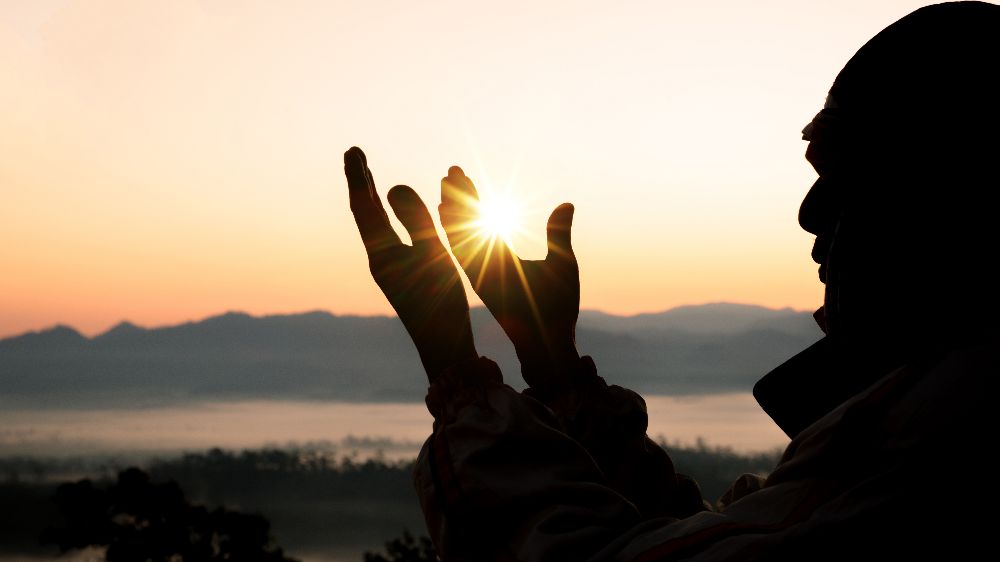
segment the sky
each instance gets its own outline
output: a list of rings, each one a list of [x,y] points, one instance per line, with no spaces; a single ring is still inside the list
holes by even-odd
[[[520,2],[282,1],[0,0],[0,337],[65,323],[94,335],[125,319],[146,326],[172,324],[233,310],[262,314],[324,309],[340,314],[389,314],[393,312],[368,274],[366,256],[349,210],[341,154],[353,144],[364,148],[382,197],[395,184],[411,185],[433,210],[439,202],[439,181],[450,165],[459,164],[484,192],[505,192],[521,204],[524,235],[512,241],[522,257],[542,258],[547,212],[566,200],[575,204],[574,247],[581,265],[582,307],[623,314],[664,310],[682,304],[727,301],[811,310],[822,304],[822,288],[809,253],[813,238],[796,225],[797,207],[816,175],[805,161],[801,129],[820,108],[833,78],[855,51],[875,33],[925,2],[850,0]]]

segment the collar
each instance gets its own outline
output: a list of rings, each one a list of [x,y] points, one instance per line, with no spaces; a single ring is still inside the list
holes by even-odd
[[[774,369],[757,382],[753,389],[754,396],[762,408],[783,431],[791,438],[851,397],[868,387],[877,377],[875,365],[854,365],[847,369],[834,351],[831,338],[826,336]]]

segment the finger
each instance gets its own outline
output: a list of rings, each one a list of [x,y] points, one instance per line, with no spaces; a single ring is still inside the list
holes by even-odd
[[[404,185],[397,185],[388,192],[387,199],[394,212],[409,234],[414,245],[430,242],[440,242],[431,215],[420,198],[412,188]]]
[[[375,189],[371,173],[367,166],[363,150],[353,147],[344,154],[345,174],[348,182],[350,206],[366,249],[370,253],[394,245],[402,244],[389,222],[387,215]]]
[[[469,227],[475,218],[479,200],[477,190],[471,181],[458,166],[452,166],[449,170],[448,176],[442,179],[441,185],[442,189],[442,213],[447,215],[450,226],[456,228]]]
[[[574,256],[571,243],[571,229],[575,209],[572,204],[564,203],[556,208],[549,217],[547,225],[547,235],[548,257],[554,257],[572,260]]]
[[[466,176],[461,168],[457,166],[452,166],[448,172],[448,176],[442,179],[442,205],[454,205],[458,207],[474,207],[479,200],[477,191],[471,180]]]
[[[470,179],[466,177],[461,168],[454,166],[449,169],[448,175],[441,180],[441,198],[442,202],[439,208],[442,224],[446,232],[450,244],[457,257],[461,260],[469,255],[469,250],[475,246],[475,224],[478,200],[478,194]]]

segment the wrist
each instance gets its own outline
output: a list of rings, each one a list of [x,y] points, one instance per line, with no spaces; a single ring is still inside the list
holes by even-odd
[[[528,341],[523,345],[515,345],[515,351],[522,366],[528,366],[532,368],[543,368],[556,369],[571,368],[579,362],[581,356],[577,348],[573,337],[554,338],[543,335],[537,335],[531,338],[524,338]]]
[[[485,405],[488,401],[486,396],[490,388],[503,384],[502,375],[496,363],[485,357],[464,360],[446,369],[430,384],[425,401],[429,411],[435,417],[435,427],[440,423],[448,423],[457,418],[458,412],[468,405],[476,403]]]
[[[529,386],[543,393],[548,394],[550,389],[555,389],[569,385],[589,373],[592,369],[593,362],[588,358],[582,358],[575,346],[558,349],[549,348],[543,353],[519,356],[522,376]]]
[[[605,401],[609,387],[604,379],[598,375],[593,359],[589,356],[583,356],[570,371],[562,373],[557,377],[544,376],[540,373],[536,384],[525,390],[524,394],[541,402],[550,408],[560,420],[567,431],[577,426],[580,409],[586,409],[586,404],[594,402],[600,403]],[[521,373],[527,377],[531,377],[533,373]]]
[[[435,346],[417,347],[424,369],[431,383],[447,370],[463,363],[476,360],[480,357],[470,336],[449,342],[438,342]]]
[[[557,371],[572,370],[577,364],[581,357],[575,347],[570,349],[557,350],[547,350],[543,352],[530,354],[518,354],[518,358],[521,365],[522,369],[537,370],[543,369],[553,371]]]

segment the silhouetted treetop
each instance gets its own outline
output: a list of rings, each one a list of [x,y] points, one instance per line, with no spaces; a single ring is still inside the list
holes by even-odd
[[[270,534],[270,522],[259,514],[246,514],[220,507],[210,511],[206,507],[189,503],[176,482],[152,483],[148,474],[137,468],[129,468],[119,473],[117,481],[105,487],[96,486],[89,479],[60,485],[54,497],[64,520],[59,524],[46,529],[42,537],[43,542],[55,544],[64,552],[92,546],[106,547],[105,558],[108,562],[174,562],[180,560],[186,562],[233,561],[292,562],[274,542]]]

